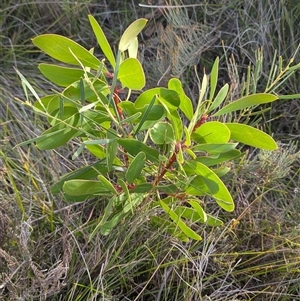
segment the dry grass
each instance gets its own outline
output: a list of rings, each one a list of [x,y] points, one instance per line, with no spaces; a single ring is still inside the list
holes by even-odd
[[[231,82],[231,97],[235,98],[242,93],[250,62],[253,73],[257,64],[257,47],[264,47],[263,67],[255,89],[260,92],[265,89],[276,48],[284,63],[296,52],[300,37],[299,29],[300,7],[298,1],[261,1],[257,6],[255,1],[205,1],[201,6],[168,10],[158,13],[157,9],[139,8],[134,1],[78,1],[74,4],[68,1],[34,2],[4,0],[1,7],[0,103],[0,294],[4,300],[201,300],[272,300],[298,300],[300,292],[299,277],[299,197],[300,170],[299,146],[291,142],[299,140],[299,99],[283,100],[273,106],[270,114],[265,114],[263,120],[282,142],[278,151],[273,153],[248,151],[248,155],[233,163],[232,171],[225,180],[236,201],[237,212],[226,215],[219,211],[219,216],[225,220],[226,227],[218,229],[199,228],[204,241],[183,243],[170,238],[163,229],[155,229],[147,219],[147,208],[141,208],[137,215],[122,224],[108,236],[96,235],[92,242],[87,241],[103,206],[97,199],[81,203],[69,203],[60,197],[51,196],[50,187],[61,175],[73,169],[81,162],[72,162],[73,144],[58,151],[39,152],[34,146],[14,147],[19,143],[34,137],[44,129],[44,121],[29,111],[14,98],[24,99],[24,93],[13,67],[17,67],[30,81],[40,94],[53,87],[37,73],[37,64],[46,58],[32,47],[30,40],[35,35],[49,32],[62,34],[72,38],[87,47],[95,46],[86,15],[91,12],[105,29],[113,46],[126,26],[136,18],[153,13],[154,18],[149,23],[148,34],[142,37],[142,58],[149,80],[148,86],[154,85],[161,79],[162,85],[170,74],[181,76],[188,91],[197,99],[193,65],[197,63],[200,76],[204,66],[208,71],[216,55],[222,58],[220,86],[227,80]],[[280,86],[279,94],[299,94],[299,74],[295,74]],[[168,1],[173,6],[180,2]],[[294,60],[299,62],[299,53]],[[192,0],[183,4],[193,4]]]

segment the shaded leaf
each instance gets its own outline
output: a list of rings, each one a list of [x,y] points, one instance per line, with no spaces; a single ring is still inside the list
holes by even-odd
[[[138,153],[129,166],[125,175],[126,180],[128,183],[132,183],[137,177],[139,177],[144,166],[146,158],[146,156],[144,152],[139,152],[141,153]]]

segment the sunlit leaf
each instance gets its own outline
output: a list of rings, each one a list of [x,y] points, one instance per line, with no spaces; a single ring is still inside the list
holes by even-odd
[[[234,123],[226,123],[226,125],[229,129],[231,133],[231,139],[245,144],[248,145],[262,149],[269,150],[274,150],[278,148],[277,144],[276,143],[272,137],[265,133],[257,129],[250,126],[244,124]]]
[[[147,19],[140,18],[142,19],[139,19],[130,24],[123,34],[120,40],[119,46],[119,50],[123,52],[123,51],[127,50],[130,45],[137,36],[142,30],[145,26],[147,22]]]
[[[129,88],[129,89],[138,90],[142,89],[145,85],[145,77],[143,69],[140,63],[137,59],[133,58],[128,58],[122,62],[119,68],[118,77],[118,78],[121,82],[123,86]]]
[[[93,30],[99,45],[104,54],[112,66],[113,67],[115,67],[115,58],[110,45],[108,42],[106,37],[104,33],[99,24],[93,16],[89,15],[88,17]]]
[[[211,121],[203,124],[193,133],[191,137],[195,141],[200,144],[207,143],[215,144],[226,143],[229,141],[230,137],[230,132],[226,125],[220,122],[215,121]]]
[[[72,40],[57,34],[44,34],[36,37],[32,39],[33,44],[50,56],[59,61],[70,64],[80,66],[82,65],[97,70],[99,69],[101,62],[93,54],[83,47],[77,43]],[[81,65],[78,61],[78,59],[81,63]],[[74,54],[76,57],[75,59]]]
[[[211,116],[219,116],[224,114],[229,113],[249,107],[258,105],[272,102],[278,99],[278,97],[272,94],[264,93],[260,93],[258,94],[254,94],[246,96],[235,101],[230,103],[224,107],[214,114]]]

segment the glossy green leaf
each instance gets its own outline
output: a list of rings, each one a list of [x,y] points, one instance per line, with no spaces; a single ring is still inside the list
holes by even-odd
[[[210,112],[212,111],[221,105],[221,103],[225,100],[228,93],[229,87],[228,83],[227,85],[226,83],[219,91],[216,97],[213,101],[211,106],[209,108],[208,112]]]
[[[146,156],[144,152],[141,152],[137,154],[129,166],[125,175],[126,181],[129,183],[133,183],[133,182],[136,178],[140,176],[141,172],[142,171],[146,160]]]
[[[192,103],[190,99],[185,93],[182,87],[182,84],[180,80],[176,78],[173,78],[169,80],[168,84],[168,88],[177,92],[179,96],[180,101],[180,105],[179,107],[180,109],[189,120],[191,120],[193,116],[193,107]]]
[[[215,199],[219,206],[225,210],[230,212],[234,210],[234,203],[230,193],[224,184],[221,180],[213,171],[203,164],[199,162],[195,161],[186,161],[185,166],[184,164],[184,169],[187,174],[191,176],[196,174],[203,177],[204,184],[205,184]]]
[[[115,58],[110,45],[104,33],[99,24],[93,16],[89,15],[88,17],[94,33],[96,37],[98,43],[101,49],[108,60],[114,69],[116,63],[115,62]]]
[[[74,68],[69,68],[51,64],[42,63],[38,66],[42,74],[48,79],[55,84],[64,87],[66,87],[70,85],[74,82],[79,80],[80,78],[84,76],[84,72],[82,69]]]
[[[265,133],[257,129],[250,126],[244,124],[234,123],[226,123],[226,125],[229,129],[231,133],[231,139],[245,144],[251,146],[267,150],[276,150],[278,147],[276,143],[272,137]]]
[[[119,46],[119,50],[123,52],[127,50],[130,45],[145,26],[147,22],[147,19],[142,18],[140,19],[139,19],[130,24],[123,34],[120,40]]]
[[[212,116],[219,116],[224,114],[229,113],[249,107],[258,105],[272,102],[278,99],[278,97],[272,94],[264,93],[260,93],[258,94],[254,94],[246,96],[233,102],[232,102],[221,109]]]
[[[217,144],[226,143],[229,141],[230,137],[230,132],[226,125],[220,122],[214,121],[210,121],[212,122],[207,122],[201,125],[192,135],[192,139],[198,143],[202,144],[206,143]]]
[[[160,204],[161,206],[164,210],[170,217],[174,222],[181,230],[182,232],[190,238],[196,240],[202,240],[201,236],[198,234],[184,223],[184,222],[180,217],[180,216],[175,213],[175,212],[169,208],[167,204],[162,201],[160,201]]]
[[[64,63],[80,66],[79,60],[83,66],[98,70],[101,63],[93,54],[77,43],[67,38],[60,35],[52,34],[45,34],[36,37],[32,39],[33,44],[39,48],[47,54],[55,59]],[[74,54],[76,57],[75,59]]]
[[[150,103],[154,96],[155,96],[159,97],[160,101],[164,103],[168,108],[170,111],[175,110],[179,107],[180,103],[180,99],[177,92],[169,89],[163,88],[157,87],[159,88],[153,88],[148,90],[144,92],[137,98],[135,102],[135,106],[137,109],[140,108],[144,107],[145,105]],[[156,100],[155,104],[159,104],[159,100]]]
[[[228,152],[234,149],[235,149],[238,144],[239,143],[226,143],[222,144],[198,144],[191,148],[194,152],[204,151],[210,154],[218,154]]]
[[[149,132],[151,140],[155,143],[158,144],[167,144],[174,143],[175,139],[174,132],[172,127],[169,123],[165,122],[158,122],[151,128]]]
[[[159,161],[159,154],[157,150],[152,148],[137,140],[131,139],[118,139],[118,143],[130,154],[133,156],[135,156],[140,152],[144,152],[146,156],[147,160],[148,160],[154,163],[158,163]]]
[[[71,196],[78,196],[85,195],[89,196],[96,195],[108,195],[112,193],[102,182],[94,180],[89,180],[73,179],[75,180],[70,180],[65,182],[63,186],[63,191],[67,194]]]
[[[137,59],[133,58],[128,58],[122,62],[119,68],[118,77],[118,78],[121,82],[123,87],[127,87],[127,88],[135,90],[139,90],[143,88],[144,87],[146,82],[145,79],[145,75],[142,67],[140,63]]]

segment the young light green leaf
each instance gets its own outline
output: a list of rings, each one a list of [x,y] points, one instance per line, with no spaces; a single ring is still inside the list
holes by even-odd
[[[179,114],[178,110],[174,110],[167,114],[167,116],[170,121],[172,125],[175,136],[176,141],[181,141],[183,133],[183,126],[181,118]]]
[[[93,30],[96,37],[98,43],[101,49],[113,68],[115,68],[115,64],[116,64],[114,55],[105,35],[99,24],[93,16],[89,15],[88,17]]]
[[[119,46],[119,50],[122,52],[126,51],[130,45],[137,36],[142,30],[145,26],[147,22],[147,19],[142,18],[135,21],[131,24],[129,26],[125,31],[122,36],[120,40]]]
[[[221,103],[225,100],[229,89],[229,85],[227,84],[225,84],[219,91],[216,97],[213,101],[211,106],[209,108],[208,113],[212,111],[221,105]]]
[[[210,94],[209,99],[212,100],[214,96],[217,84],[218,79],[219,61],[219,57],[217,57],[214,62],[210,76]]]
[[[57,60],[65,63],[80,66],[82,65],[97,70],[99,69],[101,62],[91,53],[83,47],[77,43],[72,40],[62,36],[54,34],[45,34],[36,37],[32,40],[33,44],[39,48],[47,54]],[[74,54],[76,57],[75,59]],[[80,62],[79,64],[78,59]]]
[[[128,58],[121,63],[118,74],[118,78],[121,82],[123,86],[129,88],[129,89],[138,90],[142,89],[145,85],[145,77],[142,66],[138,60],[134,58]]]
[[[218,116],[235,111],[261,104],[268,103],[272,102],[278,99],[278,97],[272,94],[264,93],[258,93],[260,94],[255,94],[249,95],[232,102],[221,109],[211,116]]]
[[[137,37],[136,37],[129,46],[128,51],[129,58],[135,58],[136,60],[138,53],[138,41]]]
[[[151,140],[155,143],[158,144],[167,144],[174,143],[175,139],[174,132],[172,127],[169,123],[165,122],[158,122],[151,128],[149,132]]]
[[[169,208],[167,204],[162,201],[160,201],[160,204],[161,206],[164,210],[170,217],[174,222],[181,230],[182,232],[190,238],[196,240],[202,240],[202,237],[193,230],[183,222],[183,221],[174,211]]]
[[[133,160],[129,166],[125,175],[126,181],[129,183],[133,183],[134,180],[138,177],[139,177],[144,166],[146,160],[146,156],[144,152],[141,152],[137,154],[137,155]]]
[[[203,164],[199,162],[190,160],[192,161],[186,161],[183,167],[185,171],[188,175],[197,175],[202,176],[202,178],[205,182],[205,184],[212,195],[216,200],[219,206],[225,210],[230,212],[234,210],[234,203],[231,195],[228,190],[224,184],[221,180],[213,171]]]
[[[79,80],[80,78],[84,76],[84,70],[77,68],[69,68],[51,64],[50,64],[43,63],[39,65],[40,72],[53,83],[63,87],[66,87],[70,85],[74,82]]]
[[[234,123],[226,123],[226,125],[229,129],[231,133],[231,139],[245,144],[248,145],[262,149],[269,150],[276,150],[278,147],[276,143],[272,137],[265,133],[257,129],[250,126],[244,124]]]
[[[217,144],[226,143],[229,141],[230,137],[230,132],[226,125],[220,122],[216,121],[211,121],[203,124],[191,135],[192,139],[198,143],[204,144],[205,143]]]
[[[169,80],[168,84],[168,88],[177,92],[179,96],[180,101],[180,105],[179,107],[180,109],[189,120],[191,120],[193,116],[193,107],[192,103],[190,99],[185,93],[182,87],[182,84],[180,80],[176,78],[173,78]]]

